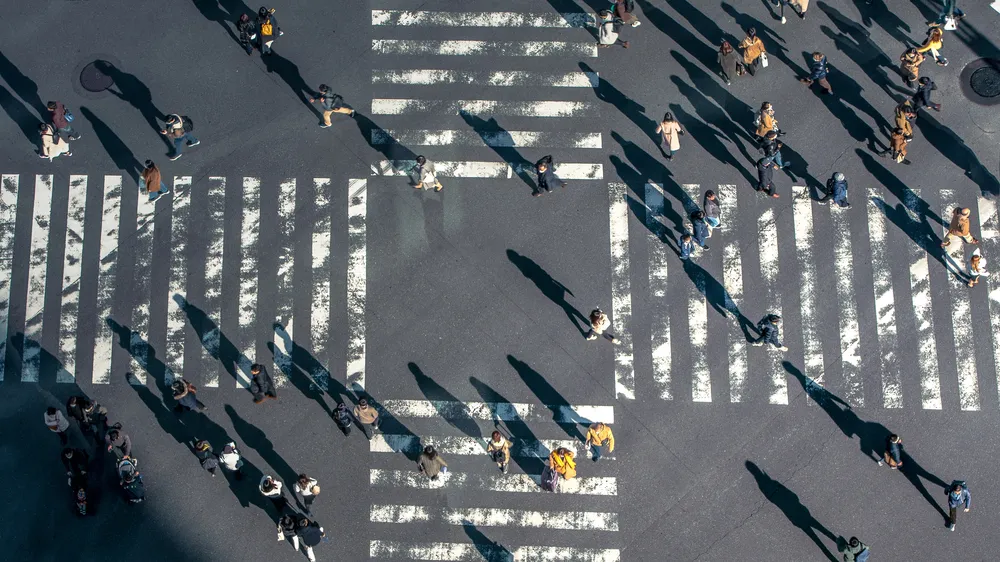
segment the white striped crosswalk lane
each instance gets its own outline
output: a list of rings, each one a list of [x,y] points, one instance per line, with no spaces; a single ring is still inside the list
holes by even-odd
[[[378,487],[388,487],[426,489],[459,489],[488,490],[502,492],[533,493],[540,489],[540,475],[515,474],[503,475],[494,474],[488,475],[454,472],[449,472],[446,477],[433,480],[411,470],[386,470],[373,468],[370,472],[370,485]],[[559,494],[595,495],[610,496],[617,495],[617,480],[613,477],[578,477],[560,483]]]
[[[364,390],[366,382],[366,333],[365,314],[367,299],[367,179],[351,179],[348,186],[348,253],[347,286],[348,340],[346,378],[349,387],[356,391]]]
[[[436,69],[372,69],[372,83],[376,85],[413,85],[418,86],[441,85],[473,85],[491,87],[514,87],[537,86],[543,83],[546,87],[563,88],[596,88],[599,84],[599,73],[586,71],[554,72],[508,70],[458,70]]]
[[[442,542],[420,543],[407,543],[396,541],[371,540],[369,557],[376,559],[409,559],[425,561],[471,561],[494,560],[506,562],[534,562],[557,561],[592,562],[620,562],[620,551],[616,549],[591,549],[568,547],[523,546],[509,547],[487,544],[449,543]]]
[[[0,343],[0,383],[5,379],[6,360],[8,345],[8,327],[11,299],[11,289],[14,255],[14,240],[17,212],[17,204],[19,184],[19,176],[4,174],[0,180],[0,335],[2,339]]]
[[[979,386],[975,353],[975,343],[972,328],[971,303],[969,292],[963,281],[966,275],[967,268],[964,248],[965,242],[957,237],[953,237],[949,246],[945,248],[946,274],[949,282],[948,286],[951,299],[951,312],[955,353],[953,357],[958,375],[959,400],[961,410],[980,410]],[[949,223],[953,212],[957,208],[954,190],[944,189],[940,192],[944,208],[941,217]],[[948,227],[946,224],[942,237],[947,236]]]
[[[725,239],[722,257],[724,300],[724,305],[728,313],[731,325],[728,346],[728,369],[730,396],[730,402],[741,402],[746,390],[748,369],[746,340],[739,329],[741,310],[744,302],[743,295],[743,269],[739,246],[739,239],[726,233],[739,231],[741,225],[737,213],[737,193],[736,186],[732,184],[718,185],[717,191],[724,230],[720,235]]]
[[[875,295],[874,299],[877,337],[879,342],[880,370],[882,374],[882,386],[883,406],[888,409],[902,408],[902,381],[896,353],[898,342],[898,335],[896,321],[896,310],[891,271],[886,267],[888,263],[887,226],[880,190],[869,187],[867,210]]]
[[[332,270],[332,262],[330,252],[333,236],[332,228],[331,183],[330,178],[315,178],[314,183],[314,205],[315,215],[312,240],[312,292],[311,305],[312,315],[310,340],[312,356],[316,359],[317,364],[313,366],[310,377],[321,389],[326,390],[328,386],[329,371],[325,366],[328,356],[330,337],[330,326],[331,304],[330,293]]]
[[[581,116],[596,110],[597,105],[591,102],[575,101],[526,101],[476,100],[430,100],[377,98],[372,100],[372,115],[383,115],[422,114],[426,113],[458,115],[464,113],[534,117],[568,117]]]
[[[986,256],[1000,256],[1000,216],[996,200],[980,197],[978,204],[979,219],[981,227],[980,234],[982,249]],[[1000,279],[995,275],[987,275],[979,284],[984,284],[988,289],[988,309],[992,336],[991,340],[993,353],[994,365],[1000,365]],[[1000,385],[1000,369],[995,369],[998,379],[998,385]],[[988,260],[985,270],[989,271],[992,267]],[[993,261],[1000,258],[994,257]]]
[[[501,402],[466,402],[392,399],[383,401],[380,405],[382,411],[390,414],[395,417],[422,418],[433,418],[441,416],[447,419],[473,419],[505,422],[551,420],[557,423],[591,424],[598,421],[609,424],[614,424],[614,409],[610,406],[580,405],[554,405],[541,407],[533,404]]]
[[[521,131],[512,130],[495,132],[491,131],[480,132],[469,130],[394,130],[376,129],[371,132],[371,142],[375,145],[383,145],[397,142],[405,145],[420,146],[448,146],[452,145],[469,146],[485,146],[501,148],[534,147],[584,148],[598,149],[602,147],[602,133],[577,133]]]
[[[28,271],[27,300],[25,310],[25,325],[22,349],[22,382],[38,382],[41,358],[41,339],[48,256],[48,248],[53,190],[53,175],[39,175],[35,178],[34,201]]]
[[[396,10],[372,10],[372,26],[402,26],[473,27],[529,27],[552,28],[581,28],[595,25],[593,14],[581,12],[563,13],[480,12],[411,11]]]
[[[597,57],[597,47],[594,41],[571,42],[567,41],[497,41],[475,40],[406,40],[372,39],[372,52],[381,55],[427,56],[462,56],[481,55],[515,57],[545,57],[592,58]]]
[[[635,398],[635,378],[633,362],[633,345],[631,337],[631,322],[632,310],[630,280],[628,205],[626,197],[626,184],[618,182],[608,183],[610,216],[610,260],[612,271],[611,304],[612,312],[611,318],[613,329],[620,342],[614,346],[615,366],[615,392],[617,397],[629,399]]]
[[[767,287],[763,301],[768,313],[782,316],[781,293],[777,290],[780,281],[778,239],[775,212],[773,208],[768,208],[757,219],[757,238],[760,242],[759,251],[759,257],[761,272],[761,277]],[[781,365],[781,357],[776,354],[772,353],[768,361],[769,365],[770,387],[769,404],[788,404],[787,378],[785,371]]]
[[[534,174],[534,165],[530,163],[516,163],[477,161],[434,161],[435,170],[438,177],[512,179],[521,174]],[[565,180],[599,180],[603,178],[603,164],[569,163],[558,163],[558,176]],[[414,160],[384,160],[372,165],[372,176],[406,176],[416,163]]]
[[[121,176],[104,176],[104,191],[102,201],[101,237],[99,254],[101,259],[99,267],[97,298],[97,316],[89,325],[96,327],[92,366],[92,384],[109,384],[111,375],[113,340],[114,335],[107,320],[112,314],[118,267],[118,246],[121,203],[123,184]]]
[[[173,203],[170,238],[171,256],[169,280],[166,349],[166,369],[163,378],[167,384],[184,374],[184,351],[186,334],[189,324],[185,310],[174,296],[188,294],[186,289],[188,262],[186,254],[189,237],[190,209],[192,180],[190,176],[174,177],[173,188],[173,195],[177,200]]]
[[[444,454],[467,456],[485,454],[487,439],[483,438],[452,436],[425,436],[421,437],[403,434],[381,434],[373,437],[368,447],[372,453],[395,453],[418,454],[424,446],[431,445]],[[547,458],[551,451],[560,448],[566,448],[578,455],[586,455],[582,442],[563,439],[513,439],[510,452],[513,457]],[[606,455],[606,458],[613,458],[613,455]]]
[[[260,191],[261,183],[258,178],[244,177],[243,182],[243,192],[241,234],[240,285],[239,310],[239,341],[253,341],[255,323],[257,318],[258,276],[258,262],[260,250],[257,243],[260,235]],[[251,365],[255,362],[256,352],[256,344],[244,348],[239,357],[236,382],[237,386],[249,387]]]
[[[206,255],[204,293],[204,314],[209,319],[217,319],[221,317],[222,295],[222,278],[224,267],[232,258],[224,255],[225,223],[225,195],[227,187],[226,177],[208,177],[208,228],[210,244]],[[213,324],[211,328],[205,328],[201,334],[202,352],[201,362],[204,375],[202,386],[209,388],[218,387],[220,366],[216,359],[219,355],[221,332],[217,324]]]
[[[854,406],[864,406],[864,394],[862,386],[860,367],[860,331],[858,322],[857,299],[855,293],[856,282],[853,255],[854,246],[848,217],[858,214],[834,203],[830,203],[834,238],[834,269],[837,280],[836,287],[838,297],[841,304],[838,308],[839,314],[840,356],[841,361],[842,379],[840,386],[843,399]]]
[[[296,221],[295,210],[297,191],[297,183],[295,179],[281,181],[278,206],[278,244],[277,249],[278,261],[276,298],[277,306],[273,341],[274,359],[273,382],[278,389],[286,386],[293,369],[293,334],[294,324],[292,304],[291,274],[294,262],[293,245]]]
[[[78,281],[81,275],[82,263],[83,233],[88,186],[87,176],[72,175],[70,179],[64,251],[64,260],[62,272],[63,281],[61,286],[70,288],[63,291],[60,312],[59,360],[60,367],[56,375],[56,381],[67,383],[75,381],[75,345],[77,329],[80,285]]]
[[[799,268],[799,281],[804,365],[804,374],[814,383],[822,385],[824,376],[824,361],[821,341],[817,333],[818,320],[817,313],[816,263],[814,253],[813,203],[810,191],[806,186],[792,186],[793,214],[796,252]]]
[[[665,299],[669,285],[668,280],[669,261],[672,257],[666,245],[660,242],[668,235],[666,226],[662,223],[665,206],[665,198],[661,184],[647,183],[645,187],[646,225],[649,231],[649,289],[652,296],[658,299]],[[660,398],[666,400],[672,399],[671,378],[671,341],[669,315],[661,314],[653,317],[650,329],[652,356],[653,380]]]
[[[604,512],[565,512],[522,510],[503,508],[444,508],[414,505],[377,504],[371,506],[371,521],[377,523],[443,523],[451,525],[469,525],[494,527],[498,526],[509,527],[556,529],[583,531],[604,531],[615,532],[619,530],[617,513]]]
[[[131,322],[127,324],[131,329],[129,352],[131,356],[130,380],[133,384],[146,385],[146,374],[149,368],[149,325],[150,299],[153,298],[148,289],[151,284],[151,272],[155,223],[153,219],[160,199],[152,201],[140,192],[138,199],[136,221],[136,234],[134,246],[135,256],[135,265],[132,284],[140,289],[137,296],[138,301],[132,311]],[[162,200],[172,202],[180,198],[175,194]]]
[[[938,369],[936,335],[932,308],[930,278],[930,265],[927,251],[916,244],[909,244],[909,266],[910,287],[917,341],[920,352],[918,356],[921,385],[921,401],[923,409],[942,410],[941,387]],[[919,192],[909,191],[904,195],[903,204],[911,225],[921,224],[921,209]]]
[[[690,357],[693,361],[692,369],[692,401],[697,402],[710,402],[712,398],[711,380],[709,368],[707,362],[708,314],[706,284],[706,274],[704,270],[700,269],[692,271],[691,287],[689,287],[687,308]],[[685,214],[689,217],[699,209],[697,202],[700,197],[700,186],[696,184],[683,184],[683,189],[687,197],[683,203]]]

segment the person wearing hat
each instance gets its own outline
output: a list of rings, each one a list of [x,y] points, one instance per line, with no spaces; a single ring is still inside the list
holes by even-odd
[[[272,54],[273,52],[271,47],[275,38],[283,34],[279,28],[277,20],[274,15],[275,9],[268,9],[263,6],[258,9],[258,15],[256,21],[259,48],[261,52],[262,56]]]
[[[149,201],[153,201],[161,195],[166,194],[169,190],[162,180],[160,171],[153,161],[147,159],[144,164],[144,168],[141,174],[140,187],[145,187],[148,194]]]
[[[840,172],[835,172],[832,177],[828,180],[826,187],[827,192],[818,202],[824,205],[830,197],[841,207],[846,208],[851,206],[847,200],[848,184],[845,175]]]
[[[353,411],[354,416],[358,421],[367,438],[371,440],[374,434],[378,433],[380,422],[379,413],[375,408],[371,406],[366,398],[360,398]]]
[[[957,237],[969,244],[979,244],[979,240],[974,237],[970,232],[970,221],[971,209],[967,208],[956,207],[953,212],[953,216],[949,226],[949,229],[940,247],[945,247],[949,246],[953,237]]]
[[[293,486],[293,492],[296,498],[306,513],[311,513],[311,506],[317,496],[320,492],[320,488],[316,479],[311,478],[304,473],[298,475],[298,479]]]
[[[242,468],[244,463],[238,450],[234,442],[229,442],[224,447],[223,451],[218,456],[218,460],[222,467],[227,470],[234,473],[236,480],[242,480],[243,476]]]
[[[215,478],[215,472],[219,464],[217,459],[213,452],[213,448],[207,440],[197,440],[193,443],[192,448],[202,467],[208,471]]]
[[[251,365],[250,372],[252,376],[249,387],[255,404],[259,404],[268,398],[276,400],[277,396],[273,380],[262,364],[255,363]]]
[[[332,416],[336,424],[346,436],[350,435],[353,422],[352,416],[345,403],[339,402],[332,413]]]
[[[309,562],[315,562],[316,558],[312,547],[319,545],[325,535],[325,531],[319,524],[304,517],[298,520],[296,528],[297,539],[300,538],[305,549]],[[293,539],[293,545],[298,551],[298,541]]]
[[[283,513],[284,509],[287,505],[287,500],[284,496],[283,486],[281,481],[269,475],[264,475],[260,481],[259,488],[261,494],[269,500],[279,514]]]
[[[174,161],[182,157],[183,146],[193,147],[199,145],[200,141],[192,135],[193,123],[189,118],[187,119],[178,114],[169,114],[166,120],[164,129],[159,132],[171,140],[174,149],[169,156],[169,160]],[[185,129],[185,121],[186,121],[189,128]]]

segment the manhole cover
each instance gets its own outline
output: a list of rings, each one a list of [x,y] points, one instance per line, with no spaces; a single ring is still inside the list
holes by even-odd
[[[108,68],[109,63],[103,60],[99,60],[87,64],[82,70],[80,74],[80,84],[87,91],[95,93],[102,92],[111,87],[114,83],[113,78],[103,71]]]
[[[968,99],[979,105],[989,106],[1000,104],[1000,60],[983,58],[973,61],[962,70],[960,78],[960,85],[963,92]]]

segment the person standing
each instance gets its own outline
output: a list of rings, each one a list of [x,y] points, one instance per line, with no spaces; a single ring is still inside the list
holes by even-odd
[[[599,13],[598,48],[607,48],[614,45],[619,45],[625,48],[629,48],[630,44],[628,41],[624,41],[619,38],[619,32],[622,21],[618,19],[608,10],[604,10]]]
[[[277,396],[273,380],[262,364],[255,363],[251,365],[250,372],[252,377],[249,388],[253,396],[254,404],[261,404],[265,399],[276,399]]]
[[[320,487],[317,480],[308,476],[304,473],[298,475],[298,479],[293,485],[293,492],[297,500],[304,509],[305,513],[311,513],[311,506],[320,492]]]
[[[57,129],[60,134],[65,134],[70,141],[76,141],[82,136],[72,128],[70,122],[74,119],[72,113],[68,111],[62,103],[58,101],[48,101],[47,108],[50,113],[50,120],[52,125]]]
[[[758,67],[761,63],[761,57],[766,55],[766,51],[762,41],[757,37],[755,28],[751,27],[746,30],[746,36],[739,45],[739,49],[743,49],[743,59],[746,70],[754,77]]]
[[[973,252],[969,262],[968,285],[970,288],[975,286],[979,281],[979,277],[990,275],[986,269],[986,260],[981,255],[980,249],[976,248]]]
[[[154,162],[147,159],[144,164],[144,168],[140,177],[140,190],[144,187],[148,194],[149,201],[154,201],[161,195],[165,194],[170,190],[162,180],[162,176],[158,168]]]
[[[366,398],[360,398],[353,411],[354,416],[357,420],[368,440],[372,439],[374,435],[378,433],[381,421],[379,417],[379,413],[375,408],[371,406]]]
[[[758,184],[756,188],[758,192],[762,191],[774,198],[780,197],[776,192],[776,188],[773,179],[774,170],[778,169],[778,165],[771,159],[763,158],[757,162],[758,178]]]
[[[271,502],[278,514],[282,514],[288,502],[284,496],[283,486],[281,481],[269,475],[264,475],[261,480],[259,486],[260,493]]]
[[[684,232],[679,238],[678,244],[679,256],[680,259],[685,260],[690,259],[694,252],[695,247],[693,238],[690,233]]]
[[[71,478],[76,475],[86,475],[89,464],[89,456],[84,450],[75,448],[65,447],[62,452],[61,457],[67,476]]]
[[[310,104],[320,100],[323,110],[322,115],[323,121],[319,126],[326,129],[332,125],[331,116],[333,113],[346,114],[353,117],[357,111],[343,103],[343,97],[338,94],[331,93],[329,86],[325,84],[320,84],[318,88],[320,93],[320,98],[310,98]]]
[[[202,467],[210,473],[212,477],[215,477],[217,468],[219,463],[213,452],[213,448],[207,440],[195,440],[192,446],[192,449],[199,460]]]
[[[253,55],[253,43],[256,39],[257,36],[256,27],[253,22],[250,21],[250,16],[244,12],[240,17],[237,23],[237,29],[239,33],[239,40],[241,45],[244,49],[249,57]]]
[[[936,111],[940,111],[942,104],[932,102],[931,97],[933,91],[937,89],[936,84],[928,77],[923,77],[919,79],[919,86],[912,99],[914,110],[918,110],[922,107],[930,107]]]
[[[131,458],[131,448],[132,446],[130,438],[123,430],[120,423],[115,423],[109,430],[105,437],[105,442],[108,452],[114,452],[117,459]]]
[[[547,192],[551,192],[554,185],[558,184],[563,188],[567,187],[567,183],[556,176],[554,170],[552,169],[553,161],[551,156],[546,156],[536,163],[537,187],[532,195],[537,197],[542,195],[543,191]]]
[[[414,167],[413,172],[416,179],[415,189],[426,189],[433,185],[435,192],[442,191],[443,186],[437,178],[434,163],[428,160],[422,155],[418,155],[416,159],[416,164]]]
[[[618,19],[622,20],[623,24],[627,24],[634,28],[642,24],[633,13],[635,8],[635,4],[634,0],[614,0],[613,3],[614,14]]]
[[[263,6],[259,8],[256,24],[259,41],[259,46],[262,56],[272,54],[272,45],[275,38],[283,34],[279,28],[277,20],[274,14],[275,8],[268,9]]]
[[[242,480],[243,476],[242,468],[244,463],[238,450],[234,442],[229,442],[224,447],[223,451],[218,455],[218,459],[221,466],[226,470],[233,472],[236,480]]]
[[[493,431],[491,435],[491,439],[487,444],[487,452],[491,458],[497,465],[501,473],[507,474],[510,458],[510,442],[498,431]]]
[[[560,447],[550,453],[549,460],[549,464],[552,469],[564,479],[568,480],[576,477],[576,466],[573,453],[564,447]]]
[[[755,116],[754,125],[756,128],[755,132],[758,142],[762,142],[769,131],[773,131],[779,136],[784,133],[780,129],[777,121],[774,115],[773,105],[765,101],[762,104],[760,109]]]
[[[60,136],[52,125],[42,123],[39,126],[39,131],[41,143],[40,158],[47,158],[51,161],[61,155],[72,156],[70,149],[69,143]]]
[[[979,240],[970,234],[970,219],[971,209],[956,207],[953,211],[953,216],[947,233],[940,247],[946,247],[950,245],[952,237],[957,237],[969,244],[979,244]]]
[[[161,134],[165,136],[172,141],[174,150],[169,156],[169,160],[174,161],[182,157],[183,146],[193,147],[199,145],[200,141],[192,135],[193,127],[193,122],[190,118],[176,114],[172,114],[167,117],[165,124],[165,128],[161,130]]]
[[[710,230],[710,236],[713,229],[722,229],[721,216],[721,209],[718,197],[713,190],[707,190],[704,195],[702,205],[705,215],[705,220]]]
[[[957,508],[964,505],[964,512],[969,512],[971,505],[971,495],[965,482],[963,481],[954,481],[951,486],[948,493],[949,518],[951,531],[955,531],[957,520]]]
[[[315,522],[304,517],[299,519],[296,528],[296,538],[300,538],[310,562],[316,562],[316,557],[312,548],[320,544],[325,536],[325,532],[323,528]],[[294,544],[298,551],[298,540]]]
[[[197,409],[203,412],[207,407],[196,398],[196,387],[185,379],[179,378],[174,381],[171,386],[174,399],[179,403],[174,407],[175,412],[190,411]]]
[[[765,134],[760,147],[763,153],[765,160],[771,160],[781,169],[787,168],[789,164],[784,163],[782,155],[780,151],[784,144],[777,140],[778,133],[773,130],[769,130]]]
[[[908,99],[896,106],[895,111],[895,124],[902,132],[906,142],[910,142],[913,137],[912,121],[916,119],[916,112],[911,100]]]
[[[68,437],[66,432],[69,427],[69,422],[63,414],[62,411],[55,407],[48,407],[43,416],[44,423],[49,429],[57,434],[60,440],[61,444],[65,446],[68,442]]]
[[[924,44],[917,49],[918,53],[924,53],[929,51],[939,66],[947,66],[948,60],[942,56],[940,52],[943,47],[943,30],[939,27],[933,27],[928,31],[928,36]]]
[[[662,120],[654,131],[660,135],[660,150],[668,160],[672,160],[673,153],[680,149],[679,136],[684,134],[684,130],[678,121],[676,121],[670,112],[666,112]]]
[[[835,203],[844,208],[850,207],[850,203],[847,201],[848,185],[845,175],[840,172],[835,172],[831,178],[827,182],[826,186],[827,192],[823,197],[819,199],[819,203],[824,204],[831,196]]]
[[[728,41],[723,41],[720,47],[717,59],[721,72],[720,74],[726,82],[727,86],[731,84],[732,79],[743,74],[742,63],[740,55],[736,52]]]
[[[704,212],[699,210],[692,213],[690,219],[692,223],[693,237],[694,242],[698,244],[702,249],[707,251],[709,248],[706,244],[708,238],[711,234],[708,226],[705,220]]]
[[[860,562],[867,561],[868,557],[868,547],[857,538],[855,537],[851,537],[845,546],[843,552],[843,558],[844,562]]]
[[[610,333],[606,331],[610,328],[611,324],[610,320],[606,314],[599,309],[595,309],[590,312],[589,319],[591,328],[586,337],[587,341],[595,340],[600,335],[612,342],[614,344],[619,344],[620,340]]]
[[[418,467],[418,471],[433,480],[437,480],[441,472],[447,473],[447,463],[438,453],[432,445],[426,445],[417,462]]]
[[[613,453],[615,446],[615,442],[613,433],[610,428],[602,422],[596,422],[589,427],[586,439],[585,446],[589,448],[591,452],[593,461],[596,462],[602,457],[602,448],[607,446],[607,454]]]
[[[900,73],[904,80],[905,85],[912,88],[919,77],[919,66],[924,62],[925,58],[916,48],[908,48],[900,57]]]
[[[833,93],[832,88],[827,79],[829,71],[827,59],[823,53],[815,51],[812,55],[812,60],[810,64],[810,76],[799,80],[808,86],[812,85],[814,82],[819,84],[824,91],[824,94],[828,95]]]
[[[779,330],[780,316],[773,314],[769,314],[758,323],[757,328],[760,335],[757,339],[753,340],[752,345],[757,346],[761,346],[765,343],[771,344],[777,349],[781,351],[787,351],[788,348],[781,343],[779,339]]]
[[[895,434],[891,434],[886,439],[886,447],[883,455],[884,461],[881,459],[877,460],[879,466],[883,466],[883,464],[888,464],[891,469],[898,469],[902,464],[902,456],[903,446],[901,438]]]

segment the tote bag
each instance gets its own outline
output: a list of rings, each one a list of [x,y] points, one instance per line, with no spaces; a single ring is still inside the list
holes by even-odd
[[[761,53],[760,58],[761,63],[761,67],[766,68],[768,65],[768,58],[766,54],[767,53]]]

